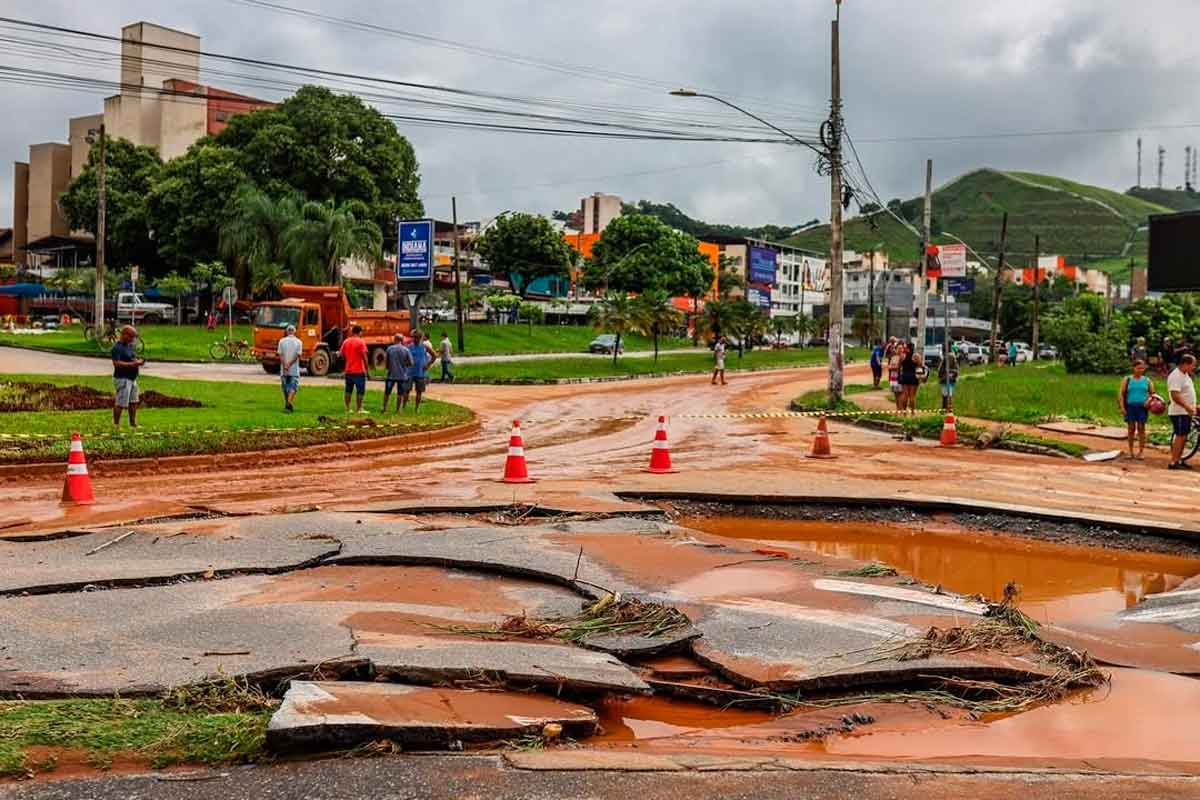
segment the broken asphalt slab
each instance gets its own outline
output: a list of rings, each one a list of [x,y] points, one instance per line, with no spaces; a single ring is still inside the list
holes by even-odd
[[[595,732],[598,717],[590,708],[535,694],[465,690],[383,683],[293,681],[267,729],[267,745],[277,752],[320,749],[342,749],[378,740],[390,740],[410,749],[449,749],[457,743],[487,742],[542,734],[546,725],[554,723],[562,726],[562,735],[580,739]]]

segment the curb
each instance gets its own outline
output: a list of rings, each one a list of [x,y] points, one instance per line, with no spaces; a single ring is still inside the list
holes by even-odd
[[[359,454],[421,449],[436,445],[467,440],[481,432],[482,422],[477,418],[471,422],[445,428],[343,442],[335,442],[303,447],[286,447],[221,454],[203,454],[142,458],[97,460],[90,465],[91,472],[98,477],[176,472],[203,468],[220,469],[257,466],[266,460],[273,464],[310,462]],[[34,463],[28,464],[0,465],[0,482],[40,479],[60,479],[64,476],[65,463]]]

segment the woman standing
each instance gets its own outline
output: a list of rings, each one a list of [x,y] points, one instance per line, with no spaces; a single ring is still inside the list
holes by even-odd
[[[895,403],[898,410],[901,409],[902,388],[899,381],[900,371],[900,364],[902,360],[905,346],[902,342],[894,342],[891,347],[891,354],[888,361],[889,381],[889,387],[893,394]]]
[[[899,382],[901,386],[901,392],[898,406],[899,410],[915,410],[916,402],[916,396],[920,381],[918,372],[923,366],[915,352],[915,345],[908,343],[903,346],[903,355],[899,367]]]
[[[870,368],[872,373],[874,389],[879,389],[882,375],[882,369],[883,349],[882,342],[877,340],[874,344],[870,356]]]
[[[1132,374],[1123,379],[1118,397],[1121,410],[1127,425],[1128,444],[1130,457],[1137,460],[1143,460],[1146,441],[1146,424],[1148,417],[1148,406],[1150,398],[1154,393],[1153,383],[1146,374],[1147,365],[1144,359],[1136,359],[1132,367]],[[1136,456],[1134,450],[1135,436],[1139,445]]]

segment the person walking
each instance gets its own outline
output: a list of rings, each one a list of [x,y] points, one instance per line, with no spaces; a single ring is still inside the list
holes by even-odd
[[[122,409],[128,409],[129,428],[137,428],[136,415],[140,400],[138,381],[140,367],[145,364],[145,360],[137,355],[134,342],[138,335],[136,329],[131,325],[126,325],[122,329],[118,340],[114,343],[110,354],[114,369],[113,373],[114,389],[113,424],[119,429]]]
[[[904,344],[893,339],[889,344],[888,355],[888,371],[889,387],[893,395],[893,399],[899,411],[902,387],[899,382],[900,366],[903,355]]]
[[[938,375],[942,400],[942,409],[946,411],[953,411],[953,398],[959,371],[958,358],[954,348],[951,348],[946,357],[938,367]]]
[[[1134,345],[1130,352],[1130,359],[1132,364],[1138,361],[1148,362],[1148,355],[1145,338],[1143,337],[1137,337]]]
[[[382,413],[386,413],[390,395],[394,389],[396,393],[395,413],[400,414],[405,404],[411,387],[409,370],[413,363],[413,359],[408,347],[404,343],[404,336],[397,332],[393,337],[393,343],[385,351],[387,368],[382,409]]]
[[[356,413],[364,414],[368,412],[363,407],[367,376],[367,349],[365,341],[361,337],[362,327],[356,324],[351,329],[351,335],[342,342],[339,352],[344,364],[344,401],[346,413],[350,413],[351,399],[352,393],[357,393]]]
[[[873,378],[873,389],[879,389],[882,376],[883,347],[881,341],[876,340],[871,352],[870,359],[870,366]]]
[[[1136,359],[1132,365],[1132,374],[1125,377],[1122,381],[1118,398],[1123,417],[1127,424],[1128,443],[1130,459],[1143,460],[1146,441],[1146,425],[1148,418],[1148,406],[1150,398],[1154,392],[1153,383],[1146,374],[1147,364],[1145,359]],[[1135,437],[1140,445],[1135,455],[1134,449]]]
[[[1168,376],[1176,368],[1175,349],[1169,337],[1164,337],[1160,349],[1161,368],[1164,374]]]
[[[1017,363],[1018,351],[1017,345],[1014,341],[1010,341],[1008,345],[1007,351],[1008,365],[1011,367],[1015,367]]]
[[[284,398],[284,410],[290,414],[294,410],[293,403],[299,387],[300,371],[300,357],[303,349],[303,345],[300,339],[296,337],[296,327],[289,324],[285,330],[285,335],[279,341],[277,345],[277,351],[280,361],[280,372],[281,388]]]
[[[712,385],[716,385],[719,377],[721,386],[726,385],[725,374],[726,340],[724,336],[719,337],[713,349],[714,357],[714,369],[711,381]]]
[[[414,414],[418,413],[428,381],[427,369],[436,357],[423,332],[417,330],[412,332],[412,343],[408,346],[411,362],[409,369],[409,380],[403,388],[402,404],[407,404],[409,390],[415,391]]]
[[[447,332],[443,331],[441,334],[438,353],[438,358],[441,368],[441,383],[452,383],[454,380],[454,375],[452,369],[452,346],[449,338]]]
[[[909,410],[915,410],[917,392],[920,381],[918,369],[922,366],[915,353],[915,344],[906,343],[903,347],[901,360],[899,366],[899,381],[901,388],[898,409],[902,411]]]
[[[1172,424],[1173,436],[1171,443],[1171,458],[1168,469],[1193,469],[1182,460],[1182,455],[1192,424],[1192,417],[1196,415],[1196,394],[1192,376],[1196,366],[1196,357],[1190,354],[1183,354],[1176,368],[1168,375],[1167,384],[1170,399],[1168,414]]]

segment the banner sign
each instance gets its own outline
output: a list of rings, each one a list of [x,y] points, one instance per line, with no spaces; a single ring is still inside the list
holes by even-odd
[[[434,222],[430,219],[400,221],[398,233],[397,285],[410,288],[422,285],[427,286],[431,284],[433,276]]]
[[[769,310],[771,307],[771,289],[767,286],[752,286],[747,286],[745,294],[747,301],[759,308]]]
[[[964,295],[973,293],[975,289],[975,278],[944,278],[945,282],[945,287],[948,294],[956,296]]]
[[[967,250],[965,245],[961,244],[949,244],[938,247],[941,266],[941,276],[946,277],[966,277]]]
[[[770,285],[774,285],[776,281],[776,276],[778,253],[773,249],[751,245],[748,248],[749,265],[748,270],[748,282]]]

